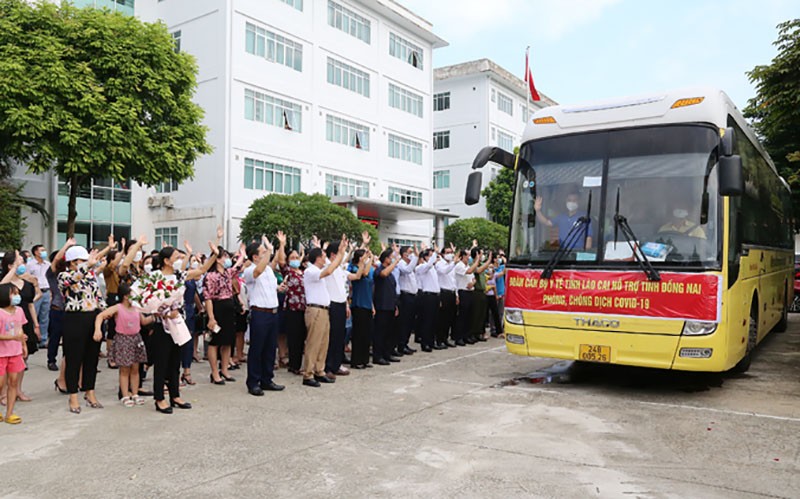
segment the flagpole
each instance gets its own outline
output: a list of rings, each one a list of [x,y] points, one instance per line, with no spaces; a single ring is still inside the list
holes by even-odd
[[[527,46],[526,51],[526,60],[525,79],[526,87],[525,91],[526,95],[526,126],[528,121],[529,121],[531,117],[530,108],[530,101],[532,97],[530,94],[530,84],[529,80],[531,72],[530,68],[529,57],[529,52],[530,46]]]

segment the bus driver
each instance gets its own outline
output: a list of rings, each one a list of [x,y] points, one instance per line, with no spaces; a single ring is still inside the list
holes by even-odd
[[[666,233],[679,233],[691,237],[702,239],[706,239],[706,234],[704,229],[697,223],[692,222],[688,219],[689,213],[688,207],[689,203],[684,200],[679,199],[674,202],[671,220],[660,227],[659,234]]]

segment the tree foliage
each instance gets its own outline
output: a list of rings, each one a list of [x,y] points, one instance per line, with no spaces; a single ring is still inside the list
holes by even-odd
[[[473,240],[477,240],[479,246],[483,248],[494,250],[507,247],[509,238],[509,228],[499,224],[482,218],[468,218],[466,219],[460,219],[445,228],[445,244],[453,243],[457,248],[470,248]]]
[[[756,96],[749,101],[743,113],[751,122],[779,171],[793,185],[795,218],[800,220],[800,164],[800,85],[800,19],[794,19],[778,25],[778,38],[774,44],[778,49],[778,54],[769,65],[759,65],[747,74],[750,80],[756,87]]]
[[[25,226],[21,218],[21,213],[19,205],[17,204],[22,186],[16,185],[6,180],[0,180],[0,250],[7,251],[21,248],[23,232]]]
[[[80,187],[94,177],[111,177],[119,181],[130,180],[150,185],[171,179],[179,182],[192,177],[194,163],[199,156],[212,151],[206,140],[206,128],[201,125],[202,109],[191,100],[196,84],[196,63],[188,54],[175,52],[174,40],[163,23],[145,23],[133,17],[92,8],[78,9],[65,2],[60,5],[42,2],[32,6],[23,0],[0,0],[0,167],[6,169],[14,162],[24,163],[30,172],[38,174],[53,170],[70,185],[68,236],[74,233],[75,200]]]
[[[240,240],[247,242],[260,239],[263,234],[271,237],[280,229],[295,246],[299,241],[307,246],[312,236],[316,235],[319,239],[332,241],[339,240],[344,232],[353,241],[360,243],[362,231],[368,231],[372,239],[370,247],[375,254],[381,252],[376,229],[372,226],[360,221],[349,209],[331,203],[327,196],[320,194],[308,194],[300,192],[292,195],[271,194],[258,199],[252,203],[247,214],[241,222]]]
[[[510,226],[511,220],[511,213],[513,198],[513,193],[515,174],[513,170],[506,168],[501,168],[497,175],[487,186],[481,193],[486,199],[486,207],[492,220],[506,227]]]

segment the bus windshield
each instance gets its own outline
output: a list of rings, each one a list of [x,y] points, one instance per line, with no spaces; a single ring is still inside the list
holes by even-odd
[[[614,218],[616,212],[625,217],[637,241],[631,242],[642,251],[655,266],[689,266],[708,267],[720,263],[720,198],[717,192],[717,152],[719,133],[714,127],[703,125],[673,125],[625,129],[547,138],[524,144],[520,153],[527,163],[517,174],[511,232],[511,262],[545,264],[561,246],[569,245],[560,265],[579,266],[635,266],[634,255],[626,237]],[[572,238],[566,239],[576,222],[588,215],[589,223],[582,223]],[[708,199],[704,209],[704,191]]]

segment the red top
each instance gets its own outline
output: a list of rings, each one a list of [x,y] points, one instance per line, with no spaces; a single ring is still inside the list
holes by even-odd
[[[219,301],[233,298],[233,281],[237,276],[239,272],[239,267],[235,266],[232,268],[218,272],[208,272],[205,276],[203,287],[203,297],[207,300]]]
[[[286,296],[284,306],[286,310],[295,311],[305,311],[306,307],[305,290],[303,276],[303,271],[299,269],[294,269],[285,265],[281,267],[281,272],[284,277],[284,283],[287,287]]]

